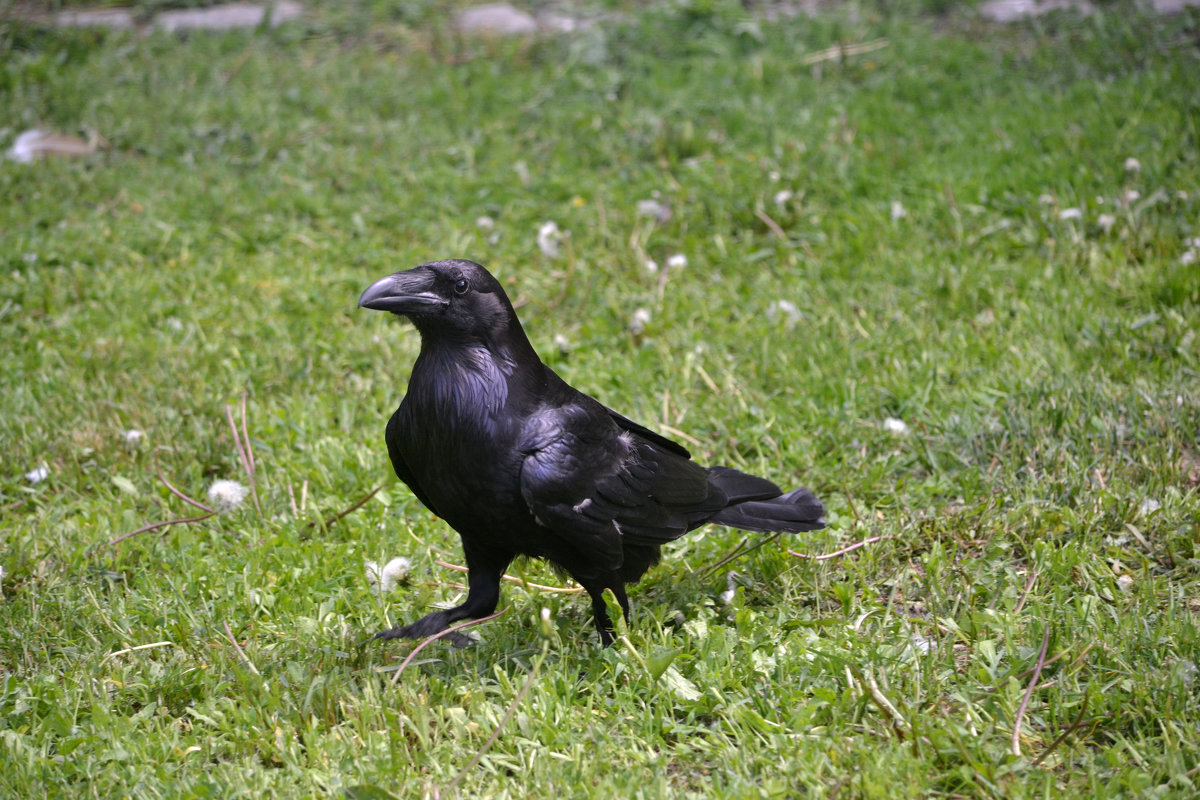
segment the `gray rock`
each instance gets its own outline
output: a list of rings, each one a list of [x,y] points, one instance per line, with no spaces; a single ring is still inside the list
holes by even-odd
[[[54,18],[55,26],[68,28],[89,27],[99,27],[117,30],[129,30],[135,28],[135,22],[133,16],[129,10],[121,8],[112,9],[67,11],[57,14]]]
[[[463,9],[455,18],[455,28],[461,32],[500,35],[531,35],[538,31],[537,21],[529,14],[519,10],[507,3],[490,3]]]
[[[1042,15],[1058,10],[1073,10],[1083,16],[1093,14],[1094,8],[1088,0],[989,0],[979,7],[979,12],[983,18],[993,22],[1008,23]]]
[[[304,10],[299,3],[287,0],[271,4],[234,3],[203,8],[163,12],[155,17],[153,24],[157,28],[171,32],[190,30],[226,30],[257,27],[266,19],[269,11],[269,25],[274,27],[286,21],[298,18]]]

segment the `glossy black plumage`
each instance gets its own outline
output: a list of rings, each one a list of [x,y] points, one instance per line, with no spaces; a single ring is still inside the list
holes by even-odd
[[[613,411],[570,386],[540,360],[528,340],[502,287],[486,269],[468,260],[448,260],[424,265],[380,279],[364,292],[358,305],[409,317],[421,335],[421,349],[410,376],[408,392],[386,427],[386,443],[395,472],[427,507],[460,533],[467,563],[469,590],[465,603],[379,634],[383,638],[429,636],[459,620],[489,615],[497,606],[502,573],[518,554],[547,559],[573,577],[589,593],[602,642],[612,642],[612,626],[601,595],[610,588],[628,614],[625,584],[639,579],[658,559],[660,546],[707,522],[750,530],[798,532],[823,528],[822,505],[803,488],[785,494],[768,480],[725,467],[704,468],[692,461],[687,449]]]

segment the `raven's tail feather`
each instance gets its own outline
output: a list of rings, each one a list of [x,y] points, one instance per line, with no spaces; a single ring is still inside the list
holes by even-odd
[[[822,504],[809,490],[802,488],[767,499],[748,500],[731,505],[718,512],[708,521],[743,530],[765,532],[787,532],[792,533],[817,530],[825,527]]]

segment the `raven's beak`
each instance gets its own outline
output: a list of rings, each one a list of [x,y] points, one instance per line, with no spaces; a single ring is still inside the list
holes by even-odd
[[[427,313],[447,306],[449,302],[434,291],[434,272],[421,267],[393,274],[378,280],[364,291],[357,306],[370,309],[390,311],[397,314],[406,315],[416,313]]]

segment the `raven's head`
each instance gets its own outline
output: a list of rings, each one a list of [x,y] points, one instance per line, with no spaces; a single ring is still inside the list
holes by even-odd
[[[422,334],[474,340],[486,343],[504,339],[512,332],[521,330],[511,303],[499,282],[482,266],[472,261],[455,259],[429,263],[382,278],[366,289],[359,299],[359,307],[387,311],[409,318]]]

